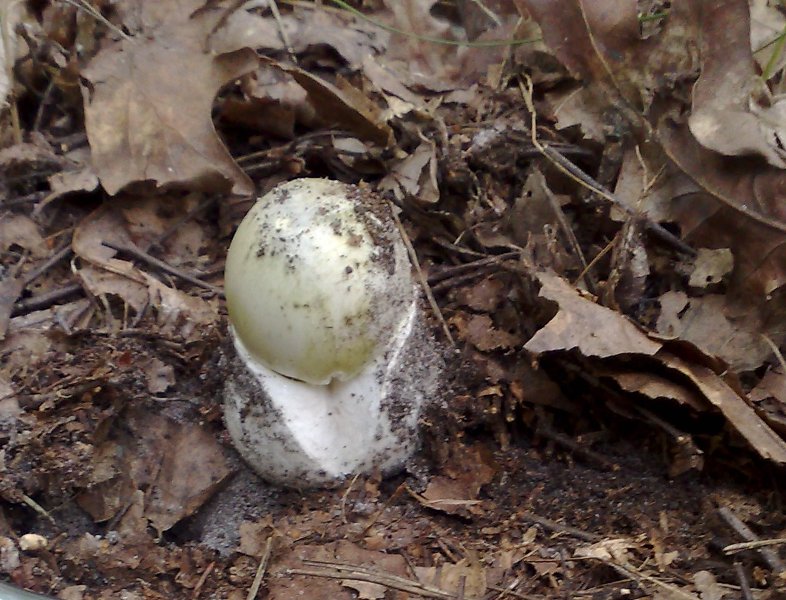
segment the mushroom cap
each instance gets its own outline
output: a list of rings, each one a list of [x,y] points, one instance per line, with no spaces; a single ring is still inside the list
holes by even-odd
[[[242,221],[230,245],[225,268],[225,289],[229,318],[236,333],[251,357],[277,373],[311,384],[327,384],[335,379],[345,381],[355,376],[381,353],[408,314],[416,293],[406,249],[391,214],[389,205],[367,190],[332,180],[303,178],[280,185],[259,199]]]

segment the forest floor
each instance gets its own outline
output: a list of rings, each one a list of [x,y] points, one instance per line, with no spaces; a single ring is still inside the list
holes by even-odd
[[[786,173],[783,98],[786,16],[776,1],[621,2],[617,0],[514,1],[208,2],[201,0],[21,1],[1,7],[2,45],[0,149],[0,581],[62,599],[451,599],[644,598],[655,600],[773,599],[786,597],[784,474],[786,455]],[[223,424],[221,347],[227,339],[222,267],[232,232],[255,199],[279,183],[299,177],[326,177],[369,186],[396,206],[432,298],[434,332],[449,357],[449,386],[422,420],[423,447],[402,474],[386,479],[362,474],[327,490],[283,490],[260,480],[237,455]]]

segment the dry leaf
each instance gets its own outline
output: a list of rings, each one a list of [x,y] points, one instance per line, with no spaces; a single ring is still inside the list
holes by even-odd
[[[443,564],[438,567],[416,567],[415,572],[421,582],[438,588],[450,594],[457,594],[463,589],[463,596],[467,598],[483,598],[487,591],[486,571],[481,564],[464,559],[455,564],[448,563]]]
[[[743,396],[741,396],[720,377],[708,368],[697,364],[689,364],[677,357],[663,351],[658,353],[657,358],[666,366],[688,377],[709,402],[721,411],[731,426],[739,432],[760,456],[779,464],[786,464],[786,444],[756,413]]]
[[[236,164],[216,133],[211,118],[213,100],[220,87],[257,67],[255,52],[246,48],[217,55],[205,51],[205,39],[222,12],[206,10],[197,16],[172,10],[163,22],[156,23],[132,39],[124,39],[100,51],[82,71],[86,129],[92,152],[93,167],[105,190],[112,196],[126,185],[137,182],[151,182],[158,187],[174,184],[197,189],[249,194],[254,190],[252,182]]]
[[[552,273],[543,272],[534,275],[541,284],[540,296],[556,302],[559,306],[557,314],[525,344],[524,348],[536,354],[558,350],[568,350],[576,348],[585,356],[607,357],[628,354],[654,355],[660,348],[660,344],[650,339],[623,315],[595,303],[583,297],[570,284]]]
[[[701,74],[693,89],[693,105],[688,124],[697,141],[707,148],[725,155],[759,154],[772,165],[781,168],[786,167],[786,154],[783,149],[783,142],[786,137],[786,105],[781,101],[771,101],[766,88],[757,73],[750,43],[750,9],[747,2],[734,1],[712,10],[707,10],[702,16],[702,31],[719,33],[701,36]]]

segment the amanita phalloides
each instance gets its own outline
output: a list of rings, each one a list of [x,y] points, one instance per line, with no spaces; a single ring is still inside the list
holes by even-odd
[[[400,469],[417,446],[418,417],[425,403],[436,393],[441,375],[440,355],[426,326],[419,289],[413,277],[407,251],[387,203],[366,189],[326,179],[298,179],[277,187],[257,201],[241,223],[230,246],[226,263],[225,286],[232,344],[227,357],[229,371],[224,390],[225,421],[233,442],[243,457],[263,478],[286,486],[305,487],[332,484],[353,473],[379,471],[386,475]]]

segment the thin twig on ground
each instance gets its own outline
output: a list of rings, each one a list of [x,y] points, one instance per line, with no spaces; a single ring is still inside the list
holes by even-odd
[[[573,537],[589,542],[595,542],[600,541],[602,537],[571,526],[565,525],[535,514],[525,510],[520,516],[525,520],[530,521],[542,526],[545,529],[552,532],[564,533]]]
[[[373,583],[392,589],[429,598],[456,600],[456,595],[430,585],[366,567],[362,565],[351,565],[343,563],[335,563],[311,560],[303,560],[304,564],[316,568],[308,569],[288,569],[287,574],[362,581]]]
[[[207,578],[212,571],[215,565],[215,561],[208,564],[194,588],[192,595],[192,600],[196,600],[199,596],[202,588],[206,582]]]
[[[741,562],[735,562],[734,565],[735,573],[739,582],[741,592],[744,600],[753,600],[752,592],[743,568]]]
[[[44,293],[17,301],[12,312],[12,316],[18,316],[45,309],[54,305],[83,291],[83,287],[79,283],[74,283]]]
[[[391,213],[406,247],[411,260],[415,268],[423,290],[435,316],[441,324],[445,334],[452,347],[456,347],[455,341],[436,301],[419,263],[418,257],[410,240],[395,210],[395,207],[391,202],[390,207]]]
[[[129,255],[171,275],[175,276],[194,285],[210,291],[221,297],[224,297],[224,291],[220,288],[204,281],[168,264],[161,260],[148,254],[137,248],[130,247],[117,244],[107,241],[102,241],[103,245],[118,251]]]
[[[718,513],[735,532],[748,542],[756,542],[760,541],[754,532],[727,507],[722,507],[718,509]],[[763,559],[770,567],[776,576],[786,573],[786,567],[777,554],[772,550],[766,547],[761,547],[757,549]]]
[[[267,538],[265,549],[262,556],[252,585],[247,595],[246,600],[255,600],[258,593],[267,568],[268,563],[272,552],[273,537],[272,535]]]
[[[636,213],[600,183],[586,173],[576,165],[547,144],[543,144],[538,140],[536,125],[536,114],[533,98],[533,88],[531,80],[527,80],[527,85],[520,83],[523,98],[530,113],[532,122],[530,128],[533,145],[553,164],[562,172],[596,194],[607,200],[624,212],[632,217],[641,219],[646,229],[656,237],[689,256],[696,256],[695,250],[659,224]]]

